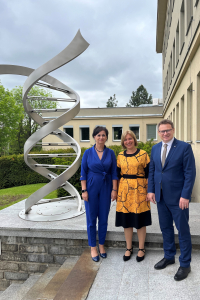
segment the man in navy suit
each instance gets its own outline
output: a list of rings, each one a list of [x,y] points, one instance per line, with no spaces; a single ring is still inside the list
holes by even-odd
[[[148,181],[148,199],[153,203],[157,203],[160,227],[162,232],[163,238],[164,258],[153,267],[157,270],[164,269],[167,265],[174,264],[176,251],[174,236],[173,220],[178,231],[181,254],[179,258],[180,266],[174,277],[175,280],[179,281],[185,279],[191,270],[190,264],[191,260],[191,252],[192,248],[189,224],[189,203],[191,199],[191,195],[195,179],[196,173],[194,156],[190,145],[182,141],[177,140],[174,136],[174,124],[169,120],[163,119],[158,126],[158,133],[162,140],[163,141],[152,147]]]

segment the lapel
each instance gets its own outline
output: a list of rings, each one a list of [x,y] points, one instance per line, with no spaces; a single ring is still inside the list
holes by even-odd
[[[162,142],[161,142],[156,145],[158,145],[157,150],[156,157],[158,160],[158,164],[160,168],[161,169],[162,169],[161,156],[161,152]]]
[[[174,140],[172,144],[171,148],[166,159],[165,164],[163,168],[163,169],[166,168],[166,167],[168,163],[172,157],[173,154],[176,149],[177,144],[177,140],[175,137]]]

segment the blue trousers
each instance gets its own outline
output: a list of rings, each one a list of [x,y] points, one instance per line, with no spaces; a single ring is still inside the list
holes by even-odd
[[[160,202],[157,202],[157,206],[159,218],[160,227],[162,232],[163,238],[164,257],[169,260],[173,259],[176,253],[175,241],[174,236],[174,231],[173,220],[174,220],[176,227],[178,231],[179,242],[181,254],[179,258],[180,266],[183,267],[189,267],[191,260],[191,254],[192,248],[190,231],[189,224],[189,209],[181,210],[177,204],[173,205],[169,205],[164,197],[161,192],[161,197]]]
[[[99,244],[103,245],[105,241],[107,231],[108,217],[110,208],[111,200],[111,183],[104,181],[101,176],[99,182],[98,180],[91,186],[87,187],[88,193],[88,197],[89,197],[88,201],[89,202],[85,201],[86,215],[87,224],[88,242],[89,246],[94,247],[96,246],[96,235],[97,229],[96,230],[97,220],[98,218],[98,230]]]

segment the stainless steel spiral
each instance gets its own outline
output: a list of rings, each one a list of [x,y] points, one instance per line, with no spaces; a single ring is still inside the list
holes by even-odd
[[[27,165],[36,172],[49,179],[51,181],[31,195],[25,202],[25,209],[20,212],[19,216],[24,219],[32,221],[52,221],[65,219],[77,216],[84,212],[81,198],[77,190],[68,181],[75,173],[79,168],[81,160],[81,150],[79,144],[70,136],[61,130],[59,128],[68,122],[76,116],[80,109],[80,99],[77,93],[67,86],[48,74],[66,64],[78,56],[87,49],[89,45],[78,31],[71,43],[61,52],[42,66],[35,70],[21,66],[9,65],[0,65],[0,74],[14,74],[23,75],[28,77],[23,86],[23,104],[26,112],[35,122],[39,124],[41,128],[28,138],[24,147],[24,159]],[[74,149],[75,153],[57,154],[30,154],[31,149],[35,146],[44,144],[40,142],[44,137],[53,135],[58,137],[63,141],[60,143],[44,143],[49,146],[68,146]],[[35,101],[40,100],[70,102],[75,102],[71,109],[66,108],[48,109],[33,109],[28,102],[30,98]],[[50,89],[65,93],[65,98],[55,98],[33,97],[28,96],[29,92],[34,85],[38,85]],[[38,164],[36,158],[57,157],[68,157],[70,156],[76,157],[71,165],[56,165]],[[43,199],[43,198],[60,187],[64,188],[71,196],[52,199]],[[64,112],[56,118],[47,121],[41,114],[47,112],[55,112]],[[64,171],[59,175],[47,169],[64,169]]]

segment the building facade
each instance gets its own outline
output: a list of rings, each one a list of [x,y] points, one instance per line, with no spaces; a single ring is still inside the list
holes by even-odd
[[[104,126],[108,129],[109,133],[107,145],[120,145],[121,137],[122,132],[131,129],[135,134],[138,141],[145,142],[152,139],[156,142],[160,141],[157,131],[157,125],[162,119],[163,105],[143,105],[139,107],[135,107],[131,108],[127,107],[101,108],[83,108],[75,118],[66,124],[60,129],[64,131],[74,138],[78,142],[81,147],[89,147],[94,144],[94,140],[92,136],[93,129],[98,125]],[[60,142],[60,139],[54,135],[49,135],[43,139],[43,143],[49,143],[47,142],[55,143]],[[43,116],[47,120],[53,119],[60,115],[57,111],[57,113],[44,113]],[[45,146],[45,149],[56,149],[58,146]]]
[[[200,202],[200,186],[197,181],[200,177],[200,0],[158,0],[157,17],[157,26],[156,49],[157,53],[162,53],[163,83],[163,117],[172,120],[175,126],[175,137],[186,142],[191,144],[195,156],[197,172],[196,180],[192,196],[192,201],[196,202]]]

